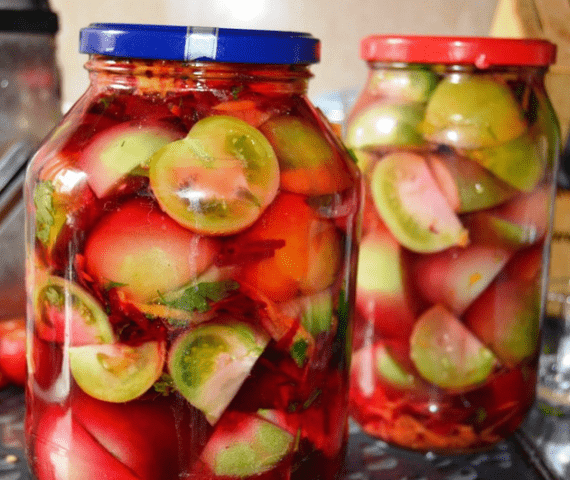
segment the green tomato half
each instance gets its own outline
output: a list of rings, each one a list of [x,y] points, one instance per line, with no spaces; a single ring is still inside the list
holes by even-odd
[[[151,188],[164,211],[181,225],[196,232],[211,235],[228,235],[242,230],[254,223],[264,210],[275,199],[279,186],[279,165],[272,147],[260,131],[239,119],[227,116],[211,116],[197,122],[184,139],[172,142],[151,156],[149,174]]]

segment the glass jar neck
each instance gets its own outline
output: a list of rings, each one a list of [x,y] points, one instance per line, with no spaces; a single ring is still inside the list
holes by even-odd
[[[396,62],[375,62],[369,61],[368,64],[369,73],[372,74],[377,71],[384,70],[431,70],[442,75],[447,75],[453,73],[480,74],[483,75],[487,74],[491,75],[496,74],[514,75],[515,74],[521,75],[523,73],[535,77],[544,77],[548,69],[541,66],[516,66],[508,65],[494,66],[482,69],[472,64],[427,64]]]
[[[308,80],[313,76],[306,65],[278,65],[236,64],[198,61],[187,62],[181,61],[155,60],[119,59],[94,54],[86,63],[85,67],[89,72],[91,84],[95,87],[125,89],[137,89],[150,94],[155,93],[165,94],[185,90],[222,90],[236,88],[236,84],[265,84],[265,89],[275,94],[307,94]]]

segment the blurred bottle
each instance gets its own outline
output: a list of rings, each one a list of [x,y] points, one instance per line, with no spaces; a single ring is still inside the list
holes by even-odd
[[[51,129],[60,117],[60,103],[59,74],[55,59],[55,35],[58,29],[57,15],[50,10],[47,0],[0,0],[0,159],[5,160],[6,155],[16,150],[19,143],[26,142],[35,146]]]
[[[24,254],[24,206],[22,198],[22,188],[25,169],[29,159],[43,138],[54,126],[61,116],[60,93],[60,79],[55,57],[55,36],[58,29],[58,19],[56,14],[50,10],[47,0],[0,0],[0,387],[8,383],[22,384],[22,371],[21,355],[15,355],[16,350],[21,351],[21,344],[24,340],[21,332],[9,332],[20,328],[25,317]],[[7,370],[20,371],[11,377]],[[4,321],[16,318],[16,322]]]

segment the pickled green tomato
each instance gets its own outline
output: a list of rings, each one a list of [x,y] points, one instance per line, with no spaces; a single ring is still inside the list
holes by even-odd
[[[86,345],[69,348],[69,359],[71,372],[76,382],[83,391],[92,397],[108,402],[119,403],[127,402],[140,396],[147,391],[162,374],[165,358],[165,347],[161,342],[151,341],[135,347],[120,343],[100,345]]]
[[[497,177],[513,187],[526,192],[532,191],[544,176],[547,159],[545,155],[547,151],[545,142],[534,140],[530,135],[526,134],[497,146],[476,150],[465,151],[467,156],[490,171]]]
[[[474,386],[484,382],[491,373],[496,363],[496,359],[493,353],[487,348],[464,326],[458,318],[441,305],[435,305],[423,314],[417,321],[410,339],[410,356],[417,370],[424,379],[439,387],[449,389],[462,389]]]
[[[494,282],[474,303],[465,314],[464,321],[468,328],[491,349],[501,362],[508,366],[515,366],[526,359],[530,358],[535,354],[539,338],[540,304],[540,292],[537,284],[530,282],[526,284],[518,279]]]
[[[384,104],[372,105],[357,115],[351,122],[345,137],[346,144],[351,148],[360,148],[384,146],[415,146],[426,143],[418,129],[423,117],[425,105],[418,103],[409,104]]]
[[[209,467],[216,476],[236,478],[252,477],[268,471],[275,467],[291,450],[294,444],[295,437],[288,431],[272,421],[261,416],[264,412],[257,414],[250,414],[238,412],[231,412],[227,418],[228,425],[224,425],[225,416],[221,421],[222,425],[214,431],[200,455],[200,459]]]
[[[381,217],[391,232],[401,244],[413,251],[423,253],[440,251],[455,245],[464,246],[468,243],[468,233],[448,203],[431,174],[426,161],[422,156],[407,152],[387,154],[375,167],[371,176],[370,185],[374,203]]]
[[[135,126],[129,122],[125,122],[107,130],[96,136],[94,141],[82,152],[79,160],[81,168],[88,174],[88,182],[98,198],[104,197],[123,177],[136,168],[144,166],[151,155],[165,145],[182,137],[179,133],[160,125],[148,126]]]
[[[287,115],[283,115],[269,119],[259,128],[273,147],[278,159],[281,173],[281,188],[287,191],[307,195],[321,195],[334,193],[350,186],[350,178],[345,171],[343,163],[325,136],[314,126],[305,120]]]
[[[438,143],[466,149],[478,149],[496,146],[514,139],[524,133],[527,127],[522,112],[513,95],[507,86],[488,77],[480,76],[467,76],[456,74],[443,79],[438,85],[429,100],[426,108],[425,117],[421,125],[421,129],[426,139],[434,143]]]
[[[288,302],[283,302],[279,304],[279,309],[283,314],[293,318],[299,318],[301,324],[309,334],[315,337],[324,332],[331,332],[334,325],[334,318],[333,297],[330,288],[313,294],[294,298]]]
[[[437,75],[430,70],[421,68],[416,69],[406,68],[405,70],[397,69],[386,69],[382,69],[373,71],[369,84],[368,90],[372,95],[383,96],[400,101],[417,102],[425,102],[436,85],[437,81]]]
[[[176,388],[192,405],[202,411],[209,423],[215,425],[250,373],[251,369],[269,342],[269,338],[264,331],[258,331],[246,323],[225,320],[228,323],[206,323],[182,334],[174,343],[170,350],[168,362],[168,367]]]
[[[279,185],[279,165],[273,149],[261,132],[240,119],[227,116],[211,116],[201,120],[194,125],[185,138],[168,144],[153,155],[150,160],[149,176],[151,188],[164,211],[181,225],[196,232],[211,235],[225,235],[235,233],[251,225],[276,196]]]
[[[78,285],[59,277],[50,275],[40,284],[34,287],[34,312],[36,333],[44,340],[61,343],[68,341],[71,346],[93,343],[105,344],[114,343],[115,336],[110,322],[107,315],[94,297]]]
[[[500,204],[512,198],[518,193],[516,189],[501,180],[477,163],[456,154],[448,155],[433,154],[428,156],[428,163],[434,177],[449,203],[456,212],[461,213],[483,210]]]
[[[419,381],[415,376],[413,372],[400,362],[389,348],[381,344],[375,351],[375,365],[377,375],[382,379],[388,382],[393,386],[402,389],[409,389],[417,387]]]

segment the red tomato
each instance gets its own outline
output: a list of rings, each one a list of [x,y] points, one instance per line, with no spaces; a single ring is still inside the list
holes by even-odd
[[[12,382],[20,386],[24,386],[26,378],[26,334],[25,321],[22,319],[12,319],[0,322],[0,371]]]

